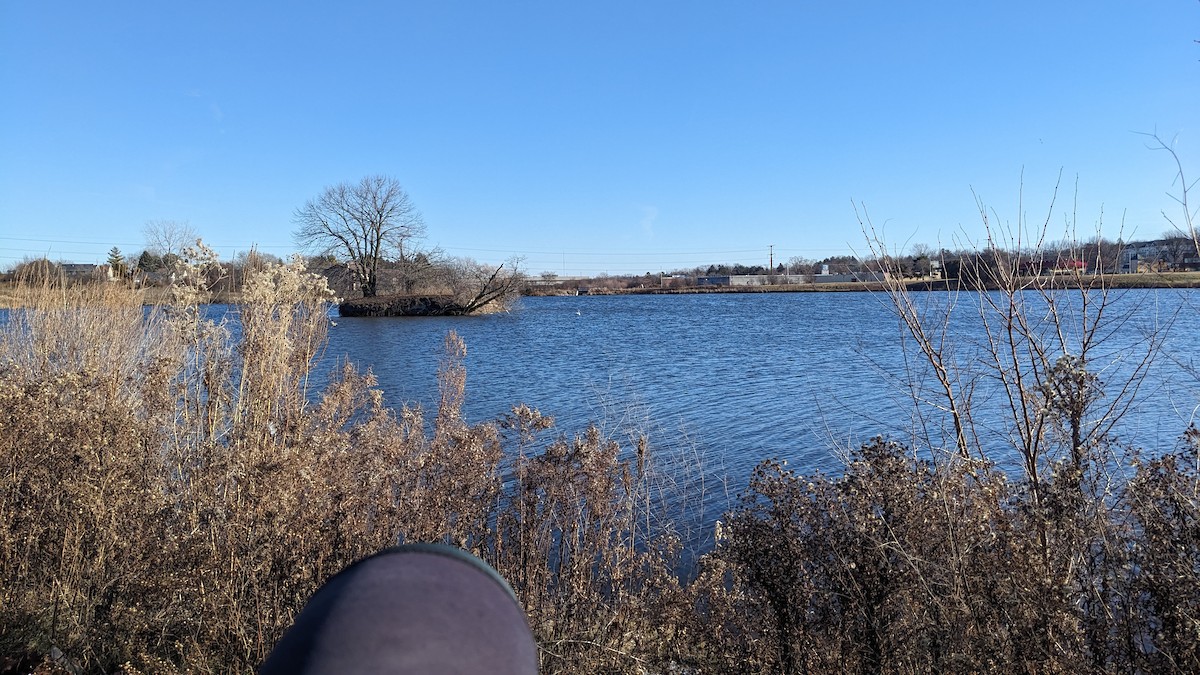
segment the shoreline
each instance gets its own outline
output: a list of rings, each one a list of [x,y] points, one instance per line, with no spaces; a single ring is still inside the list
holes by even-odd
[[[587,295],[684,295],[709,294],[884,292],[887,286],[881,282],[839,282],[778,285],[662,288],[656,287],[614,289],[593,288],[577,293],[567,289],[528,290],[521,295],[531,297]],[[1081,277],[1060,277],[1059,287],[1065,290],[1078,289],[1083,285],[1089,288],[1126,289],[1163,289],[1200,288],[1200,273],[1194,272],[1118,274]],[[997,290],[997,286],[964,283],[956,279],[935,280],[929,279],[915,279],[904,282],[908,291],[950,291]],[[1030,282],[1038,277],[1029,277]],[[1041,277],[1052,280],[1057,278]]]
[[[554,288],[527,289],[520,294],[524,297],[542,297],[588,295],[598,296],[625,295],[687,295],[712,294],[807,293],[886,292],[885,284],[878,282],[839,282],[780,285],[664,288],[656,287],[607,289],[603,288],[587,288],[585,292],[578,292],[574,289]],[[1062,277],[1059,287],[1065,290],[1079,289],[1083,284],[1090,288],[1125,289],[1177,289],[1200,288],[1200,272],[1117,274],[1077,278]],[[953,279],[940,280],[915,279],[904,282],[908,292],[996,290],[994,286],[982,288]],[[10,309],[22,306],[16,286],[12,282],[0,283],[0,309]],[[140,290],[144,306],[163,305],[168,295],[168,287],[151,287]],[[240,291],[215,293],[205,304],[238,304],[243,299]]]

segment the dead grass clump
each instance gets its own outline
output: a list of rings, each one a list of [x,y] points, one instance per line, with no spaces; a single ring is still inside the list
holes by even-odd
[[[969,433],[952,434],[945,450],[920,452],[879,439],[858,448],[840,475],[802,475],[775,461],[759,465],[737,506],[716,529],[717,547],[683,580],[677,525],[662,515],[673,466],[660,460],[644,434],[621,444],[595,426],[577,434],[560,433],[551,418],[520,405],[501,423],[470,425],[463,416],[466,345],[452,332],[446,338],[438,411],[387,407],[373,377],[347,364],[322,392],[310,392],[310,370],[326,339],[329,290],[297,264],[266,266],[249,273],[238,326],[208,318],[197,304],[213,280],[205,250],[184,259],[173,305],[145,311],[134,292],[113,285],[30,288],[0,332],[0,651],[27,665],[45,660],[87,672],[252,672],[320,584],[355,560],[400,541],[442,541],[468,549],[492,564],[509,580],[527,610],[546,672],[1192,672],[1200,670],[1200,478],[1196,466],[1200,433],[1190,429],[1177,453],[1150,458],[1122,451],[1089,412],[1111,410],[1084,358],[1043,358],[1044,370],[1012,395],[1037,418],[1019,447],[1022,473],[1012,478],[985,459]]]
[[[665,659],[687,643],[668,616],[680,612],[682,592],[678,579],[671,573],[678,560],[679,544],[669,531],[651,530],[646,517],[648,492],[654,488],[654,472],[646,438],[637,439],[633,448],[623,448],[593,426],[580,435],[541,439],[553,430],[553,420],[519,405],[505,424],[512,445],[505,465],[506,480],[497,520],[495,546],[488,559],[509,580],[526,607],[533,631],[541,647],[542,669],[548,672],[608,671],[632,673],[652,659]]]
[[[447,336],[439,408],[428,429],[422,410],[387,408],[372,376],[347,365],[322,393],[309,392],[309,373],[326,337],[329,291],[297,264],[262,267],[248,276],[237,328],[207,317],[199,305],[212,281],[209,252],[200,247],[183,258],[173,304],[144,311],[135,292],[115,286],[29,288],[0,335],[0,652],[29,656],[33,663],[54,652],[85,671],[249,672],[257,666],[320,583],[352,561],[399,541],[444,541],[474,551],[513,579],[544,645],[543,662],[548,671],[602,664],[624,671],[650,653],[668,653],[670,632],[654,619],[662,597],[679,604],[679,583],[669,574],[677,548],[669,538],[652,539],[643,526],[650,463],[646,443],[625,452],[593,429],[575,439],[538,440],[553,424],[533,410],[516,409],[517,436],[463,419],[465,345],[453,332]],[[518,444],[506,461],[505,442]]]
[[[348,368],[313,405],[308,402],[307,374],[324,337],[328,294],[295,265],[261,270],[249,283],[255,294],[241,309],[242,338],[235,346],[225,325],[205,318],[194,303],[203,289],[198,286],[179,288],[180,304],[144,312],[135,293],[112,286],[32,289],[4,327],[0,343],[0,578],[0,652],[46,654],[56,648],[86,670],[110,671],[125,663],[158,672],[164,664],[195,671],[251,670],[314,589],[338,568],[395,541],[398,531],[396,499],[398,456],[419,454],[420,423],[407,425],[384,407],[370,377]]]
[[[729,654],[741,654],[761,672],[1193,672],[1200,664],[1196,644],[1200,536],[1194,434],[1186,452],[1137,462],[1133,476],[1113,474],[1114,464],[1099,451],[1084,459],[1078,471],[1067,460],[1050,468],[1040,489],[1008,478],[988,463],[951,456],[921,460],[899,445],[877,439],[858,450],[842,476],[800,475],[773,461],[760,465],[722,533],[718,549],[703,562],[702,585],[693,584],[708,631],[697,659],[717,670],[735,670]]]

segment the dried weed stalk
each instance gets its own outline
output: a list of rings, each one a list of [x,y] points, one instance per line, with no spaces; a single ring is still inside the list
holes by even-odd
[[[60,664],[92,672],[130,671],[251,672],[318,586],[352,561],[399,541],[444,541],[476,552],[513,579],[543,646],[546,670],[569,670],[603,664],[620,671],[674,648],[656,617],[660,596],[677,600],[673,539],[652,539],[642,527],[649,461],[646,443],[625,453],[593,429],[578,438],[533,441],[551,422],[528,408],[516,408],[513,419],[522,441],[491,424],[471,425],[463,419],[465,344],[452,332],[446,339],[446,356],[440,371],[441,403],[429,429],[419,408],[388,409],[372,377],[347,365],[322,392],[309,391],[309,375],[326,338],[329,290],[296,262],[251,271],[235,324],[210,318],[197,303],[213,281],[205,248],[185,255],[169,307],[144,309],[137,294],[118,285],[34,288],[0,331],[0,652],[28,657],[8,664],[32,666],[41,655],[61,655]],[[504,456],[505,440],[538,452]]]
[[[1190,429],[1174,454],[1144,458],[1113,441],[1112,426],[1136,391],[1157,341],[1114,383],[1100,381],[1093,356],[1106,339],[1112,300],[1101,281],[1074,279],[1072,311],[1061,310],[1061,287],[1043,287],[1000,268],[997,291],[978,304],[989,332],[972,352],[985,358],[984,374],[967,372],[946,317],[932,321],[900,285],[888,288],[907,330],[934,371],[949,434],[932,418],[914,448],[877,438],[856,451],[840,475],[800,475],[778,461],[760,464],[738,503],[716,528],[716,548],[680,578],[680,541],[661,512],[673,471],[643,434],[621,444],[594,427],[576,435],[559,432],[550,418],[522,405],[497,424],[469,424],[463,414],[466,345],[453,333],[446,337],[439,408],[430,422],[420,408],[388,408],[372,376],[347,364],[322,392],[310,391],[309,376],[327,335],[329,291],[298,265],[266,265],[250,272],[236,323],[213,320],[196,304],[211,281],[201,248],[182,265],[176,305],[144,310],[135,292],[115,286],[26,285],[24,303],[0,330],[0,651],[5,669],[59,668],[77,672],[252,672],[319,585],[354,560],[399,541],[444,541],[473,551],[508,578],[528,612],[546,672],[1200,672],[1200,432]],[[980,438],[975,383],[994,377],[1022,470],[1011,476],[998,468]]]

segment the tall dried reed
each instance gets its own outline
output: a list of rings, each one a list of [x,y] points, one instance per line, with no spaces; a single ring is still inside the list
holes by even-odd
[[[1013,398],[1029,404],[1046,430],[1016,439],[1038,450],[1019,476],[1003,473],[974,445],[973,434],[951,433],[946,449],[911,448],[879,438],[855,451],[842,473],[802,475],[775,461],[762,464],[716,532],[717,547],[680,578],[680,539],[662,509],[677,467],[661,459],[645,434],[620,442],[595,427],[569,434],[540,412],[520,405],[498,423],[470,424],[464,417],[466,346],[453,332],[446,337],[438,411],[388,407],[370,374],[346,364],[319,393],[310,389],[310,373],[326,339],[329,290],[297,264],[264,266],[250,274],[236,324],[209,318],[198,305],[211,281],[206,251],[197,248],[182,267],[174,305],[145,309],[134,291],[113,286],[29,286],[0,332],[0,654],[14,655],[1,668],[27,671],[39,663],[76,672],[252,672],[318,586],[352,561],[399,541],[444,541],[478,553],[508,578],[528,612],[545,672],[1200,672],[1200,433],[1191,428],[1173,454],[1145,458],[1084,423],[1095,410],[1121,410],[1100,398],[1087,362],[1051,357]]]
[[[1195,672],[1200,666],[1200,508],[1196,432],[1192,430],[1178,452],[1150,459],[1134,456],[1134,470],[1125,476],[1111,476],[1109,458],[1097,453],[1084,459],[1081,472],[1066,462],[1055,465],[1036,496],[1026,481],[1013,481],[989,462],[946,455],[934,460],[918,459],[904,446],[878,439],[856,451],[843,476],[800,475],[775,461],[759,465],[741,503],[722,527],[721,544],[703,563],[704,570],[692,589],[710,636],[692,656],[712,670],[731,672],[747,662],[758,672]],[[722,583],[699,583],[718,574]]]
[[[1040,258],[1049,222],[1027,230],[1023,216],[1014,229],[990,225],[987,209],[979,205],[989,244],[979,254],[997,262],[985,281],[991,292],[918,298],[896,273],[883,284],[885,297],[897,313],[899,338],[911,345],[906,384],[916,404],[910,447],[879,438],[854,451],[841,475],[802,475],[775,461],[761,464],[721,531],[719,547],[702,562],[699,578],[689,589],[707,636],[692,654],[698,668],[734,671],[740,662],[759,672],[1200,672],[1200,478],[1200,435],[1193,426],[1181,434],[1178,451],[1153,458],[1114,436],[1118,421],[1129,412],[1173,321],[1163,316],[1138,347],[1115,352],[1110,342],[1128,323],[1104,274],[1030,275],[1022,260]],[[953,330],[952,314],[975,313],[985,334],[978,344],[967,344]],[[896,261],[863,213],[863,229],[881,268],[897,273]],[[1017,460],[1015,471],[1004,472],[996,466],[1005,454]],[[1088,251],[1076,247],[1071,259],[1084,259]],[[996,395],[979,395],[984,382]]]
[[[205,270],[212,258],[202,247],[186,256],[172,305],[144,310],[136,293],[113,285],[29,288],[0,336],[0,653],[62,656],[58,664],[95,671],[249,672],[258,664],[319,584],[352,561],[398,541],[445,541],[474,551],[513,579],[543,646],[548,671],[605,663],[622,670],[667,642],[653,620],[655,597],[679,592],[671,575],[673,540],[654,545],[639,516],[650,475],[647,444],[622,451],[594,429],[574,438],[534,438],[551,432],[552,421],[525,407],[514,410],[512,434],[493,424],[471,425],[463,419],[465,345],[453,332],[447,336],[439,410],[429,426],[420,408],[387,408],[372,376],[348,364],[321,393],[309,391],[309,374],[326,338],[329,291],[297,263],[263,267],[249,275],[236,326],[206,317],[199,305],[212,278]]]

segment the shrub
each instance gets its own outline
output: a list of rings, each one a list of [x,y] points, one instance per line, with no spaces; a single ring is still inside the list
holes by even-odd
[[[1076,672],[1200,670],[1200,471],[1200,431],[1189,429],[1175,453],[1152,457],[1124,450],[1088,419],[1102,392],[1085,359],[1058,355],[1013,397],[1037,412],[1038,433],[1022,436],[1020,473],[1007,475],[957,432],[945,450],[920,450],[879,438],[854,451],[842,473],[803,475],[774,460],[762,463],[716,533],[717,547],[681,574],[680,524],[664,517],[665,494],[683,469],[659,457],[645,434],[621,444],[595,426],[573,435],[556,430],[552,418],[519,404],[503,421],[471,425],[463,417],[466,345],[452,332],[446,338],[438,409],[430,420],[419,407],[388,408],[371,374],[347,364],[321,392],[310,391],[311,369],[326,340],[329,289],[297,263],[261,266],[247,277],[238,331],[204,316],[197,305],[213,281],[210,256],[201,248],[182,259],[173,305],[145,310],[136,292],[114,285],[24,287],[0,334],[0,653],[15,655],[3,668],[32,668],[43,658],[72,671],[251,672],[323,581],[358,558],[400,541],[444,541],[475,552],[508,578],[529,615],[545,672]]]
[[[1028,482],[1012,482],[992,465],[951,455],[932,460],[917,459],[903,446],[877,439],[856,451],[842,476],[799,475],[774,460],[760,465],[723,531],[720,544],[704,563],[729,579],[715,590],[727,606],[709,605],[710,631],[729,631],[732,623],[761,643],[759,669],[781,672],[1129,672],[1194,672],[1200,665],[1196,628],[1200,599],[1200,512],[1197,508],[1196,431],[1191,430],[1184,451],[1150,460],[1135,457],[1136,472],[1123,477],[1110,473],[1114,465],[1099,452],[1087,457],[1078,471],[1063,461],[1036,493]],[[716,663],[729,647],[714,639],[719,651],[708,660]]]
[[[664,634],[654,628],[656,598],[680,592],[670,573],[677,549],[670,537],[653,542],[639,515],[652,471],[645,442],[627,454],[593,428],[576,438],[539,438],[552,429],[552,420],[524,407],[516,408],[507,434],[494,424],[470,425],[462,417],[465,345],[453,332],[447,336],[439,408],[428,431],[420,408],[388,409],[371,375],[349,365],[319,394],[308,391],[309,373],[326,337],[328,293],[323,283],[296,264],[266,266],[248,275],[236,341],[224,322],[204,318],[197,305],[211,281],[203,248],[184,257],[173,305],[144,311],[135,292],[115,286],[29,289],[0,336],[0,653],[63,656],[59,663],[88,670],[248,672],[258,665],[319,584],[355,560],[399,541],[444,541],[474,551],[513,579],[541,642],[547,671],[600,665],[623,670],[644,652],[666,652]],[[506,458],[501,442],[515,443],[522,449]]]

